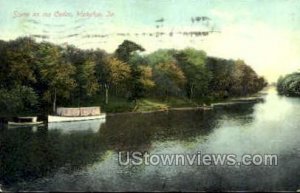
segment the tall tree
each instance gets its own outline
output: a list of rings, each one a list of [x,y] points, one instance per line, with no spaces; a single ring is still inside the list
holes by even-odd
[[[122,44],[119,45],[115,52],[115,56],[120,60],[125,61],[123,62],[128,62],[130,58],[131,54],[137,51],[145,51],[145,49],[141,46],[137,44],[134,42],[128,40],[124,40]]]
[[[128,64],[125,63],[121,61],[114,57],[109,56],[105,60],[105,61],[101,67],[98,66],[97,70],[98,78],[104,85],[106,98],[105,103],[108,104],[109,94],[109,89],[111,88],[115,90],[116,94],[126,90],[126,86],[128,81],[130,77],[131,70]]]
[[[30,38],[19,38],[15,40],[8,42],[2,49],[1,60],[2,72],[6,74],[4,77],[7,77],[5,85],[9,86],[24,85],[30,85],[36,83],[36,78],[34,72],[36,65],[36,59],[34,55],[35,50],[37,46],[35,41]]]
[[[151,67],[144,65],[140,65],[142,64],[138,65],[131,65],[131,76],[129,84],[130,92],[129,100],[133,100],[136,102],[137,99],[147,96],[146,95],[155,85],[155,83],[153,79],[153,71]]]
[[[235,65],[233,60],[229,60],[218,58],[212,57],[208,57],[206,63],[206,65],[208,69],[211,73],[212,74],[212,78],[209,84],[210,93],[215,97],[218,98],[228,98],[230,95],[230,91],[232,83],[232,77],[234,70]]]
[[[205,63],[206,57],[206,53],[202,51],[197,50],[190,48],[186,49],[178,52],[175,56],[177,60],[187,79],[186,89],[188,97],[191,99],[195,97],[195,96],[202,97],[208,94],[207,92],[208,90],[209,83],[211,79],[211,75],[210,71],[206,68]]]
[[[78,100],[78,105],[80,105],[81,101],[86,99],[89,97],[93,96],[99,90],[99,86],[98,81],[96,75],[96,62],[94,52],[90,50],[81,50],[72,46],[68,46],[64,51],[62,56],[76,68],[74,78],[75,80],[77,85],[73,93],[73,97],[74,95]]]
[[[158,93],[157,94],[164,97],[167,97],[171,95],[176,96],[180,95],[182,91],[182,89],[186,83],[186,78],[184,74],[180,68],[176,65],[177,64],[172,62],[169,62],[165,63],[161,63],[155,66],[154,69],[154,73],[153,75]]]
[[[56,109],[57,98],[69,98],[71,91],[73,91],[76,86],[76,82],[72,77],[75,73],[75,67],[71,64],[66,61],[62,54],[62,48],[48,43],[42,43],[38,52],[40,72],[42,81],[45,81],[48,86],[47,90],[44,93],[44,98],[48,101],[52,101],[53,106],[53,110],[55,113]]]

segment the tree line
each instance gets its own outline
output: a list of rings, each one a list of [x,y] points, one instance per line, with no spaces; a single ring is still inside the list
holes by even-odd
[[[91,50],[83,50],[71,45],[62,46],[47,42],[37,42],[33,39],[28,37],[23,37],[8,41],[0,41],[0,107],[3,112],[18,113],[22,112],[54,110],[57,105],[82,106],[88,101],[99,97],[104,104],[110,103],[110,96],[125,98],[130,102],[136,102],[139,98],[152,97],[167,101],[169,97],[181,97],[199,101],[209,101],[236,96],[243,96],[258,92],[267,84],[264,78],[257,75],[255,71],[242,60],[231,60],[207,56],[204,51],[191,48],[187,48],[183,50],[169,49],[161,49],[149,54],[144,54],[145,49],[134,42],[126,40],[118,46],[114,53],[108,53],[101,49]]]

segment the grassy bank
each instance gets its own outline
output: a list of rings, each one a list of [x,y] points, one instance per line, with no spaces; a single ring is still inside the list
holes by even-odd
[[[259,93],[249,95],[241,97],[230,97],[225,99],[219,98],[208,98],[204,99],[192,100],[182,97],[169,97],[163,100],[163,99],[151,97],[143,98],[136,101],[137,102],[126,100],[128,99],[117,97],[111,97],[108,104],[105,103],[103,98],[99,98],[94,100],[90,103],[83,105],[86,106],[101,106],[102,111],[108,113],[136,112],[144,112],[155,111],[166,110],[172,108],[198,107],[209,106],[211,104],[223,102],[228,102],[234,100],[241,99],[239,98],[256,97],[263,95],[260,91]]]
[[[104,112],[109,113],[131,112],[142,112],[153,111],[166,110],[170,108],[189,107],[194,107],[203,106],[204,103],[209,104],[210,102],[200,100],[196,101],[194,100],[190,100],[186,98],[170,97],[166,99],[162,99],[151,97],[153,98],[146,98],[140,99],[135,102],[134,101],[130,101],[124,98],[115,97],[111,97],[108,104],[105,104],[104,100],[101,98],[92,100],[94,101],[92,102],[83,106],[101,106],[101,108]]]

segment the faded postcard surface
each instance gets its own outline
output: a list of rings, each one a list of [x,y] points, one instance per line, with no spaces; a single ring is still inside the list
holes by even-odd
[[[125,192],[133,191],[300,191],[300,36],[300,0],[279,0],[271,1],[249,0],[87,0],[22,0],[18,1],[0,0],[0,191],[65,191],[94,192],[111,191]]]

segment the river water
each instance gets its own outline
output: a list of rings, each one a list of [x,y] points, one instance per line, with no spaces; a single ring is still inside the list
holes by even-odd
[[[48,127],[10,128],[3,126],[0,130],[0,183],[4,190],[84,191],[186,191],[219,190],[300,190],[300,99],[283,97],[278,96],[274,88],[270,88],[264,97],[264,101],[223,106],[207,111],[194,110],[133,114],[123,114],[108,116],[105,122],[89,122],[70,125],[54,125]],[[273,154],[278,156],[278,165],[268,166],[259,165],[241,166],[211,165],[171,165],[165,166],[161,164],[155,165],[123,165],[118,162],[119,156],[118,152],[135,152],[135,151],[153,154],[188,154],[192,155],[207,154],[233,154],[239,156],[246,154]]]

